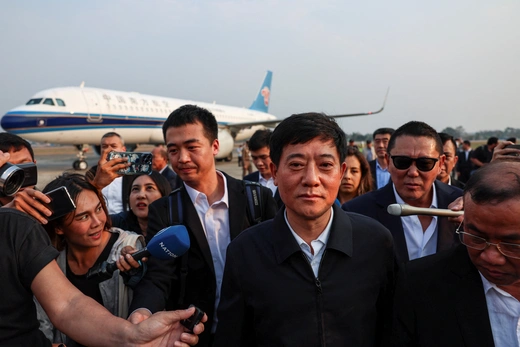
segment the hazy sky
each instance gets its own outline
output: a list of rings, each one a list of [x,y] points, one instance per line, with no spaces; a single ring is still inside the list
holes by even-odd
[[[461,125],[468,131],[513,127],[520,128],[520,103],[517,94],[520,90],[520,4],[519,0],[357,1],[270,1],[187,1],[145,0],[34,1],[3,1],[0,13],[0,114],[24,103],[35,93],[45,88],[78,85],[85,80],[86,86],[137,92],[248,107],[256,95],[267,69],[273,71],[270,113],[282,119],[294,113],[316,111],[333,114],[376,110],[380,108],[387,88],[391,87],[385,111],[378,115],[352,118],[339,121],[345,131],[367,133],[384,126],[397,127],[410,120],[423,120],[439,130]]]

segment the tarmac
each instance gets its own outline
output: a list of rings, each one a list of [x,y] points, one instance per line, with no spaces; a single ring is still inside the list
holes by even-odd
[[[52,180],[66,171],[84,174],[89,168],[97,164],[100,157],[90,147],[86,160],[89,166],[86,170],[74,170],[71,165],[77,158],[78,150],[73,146],[33,146],[38,172],[38,177],[37,188],[42,189]],[[240,179],[242,178],[242,168],[238,166],[237,158],[233,158],[231,162],[217,162],[217,169],[225,172],[231,176]],[[150,152],[154,146],[146,146],[140,146],[135,149],[135,152]]]

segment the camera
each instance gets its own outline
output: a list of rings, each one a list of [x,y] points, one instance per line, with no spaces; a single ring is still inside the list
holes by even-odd
[[[18,190],[24,187],[37,185],[37,167],[33,162],[15,165],[10,163],[5,163],[0,169],[0,196],[11,196],[18,192]]]
[[[507,148],[506,149],[508,148],[520,150],[520,145],[512,144],[514,145],[508,145],[503,148]],[[516,152],[511,152],[513,153],[507,153],[504,155],[514,156],[518,156],[516,157],[520,156],[520,153]]]

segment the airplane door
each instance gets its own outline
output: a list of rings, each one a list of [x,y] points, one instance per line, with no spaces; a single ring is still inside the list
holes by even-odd
[[[96,94],[95,93],[91,91],[83,90],[83,92],[88,111],[87,116],[87,121],[92,122],[101,122],[102,120],[102,116],[100,104]]]

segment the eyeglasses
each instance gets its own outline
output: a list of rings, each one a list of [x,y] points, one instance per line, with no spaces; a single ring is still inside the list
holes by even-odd
[[[413,158],[406,156],[391,156],[392,161],[394,166],[399,170],[405,170],[409,168],[414,161],[416,166],[419,171],[427,172],[432,170],[435,166],[436,162],[440,159],[436,158],[422,157],[417,158]]]
[[[507,257],[516,259],[520,259],[520,244],[507,243],[501,242],[497,243],[493,243],[489,242],[485,239],[462,231],[461,227],[463,223],[462,221],[457,228],[456,232],[459,236],[460,242],[466,246],[470,248],[475,249],[481,251],[485,250],[487,247],[492,245],[497,247],[497,248],[501,254]]]

